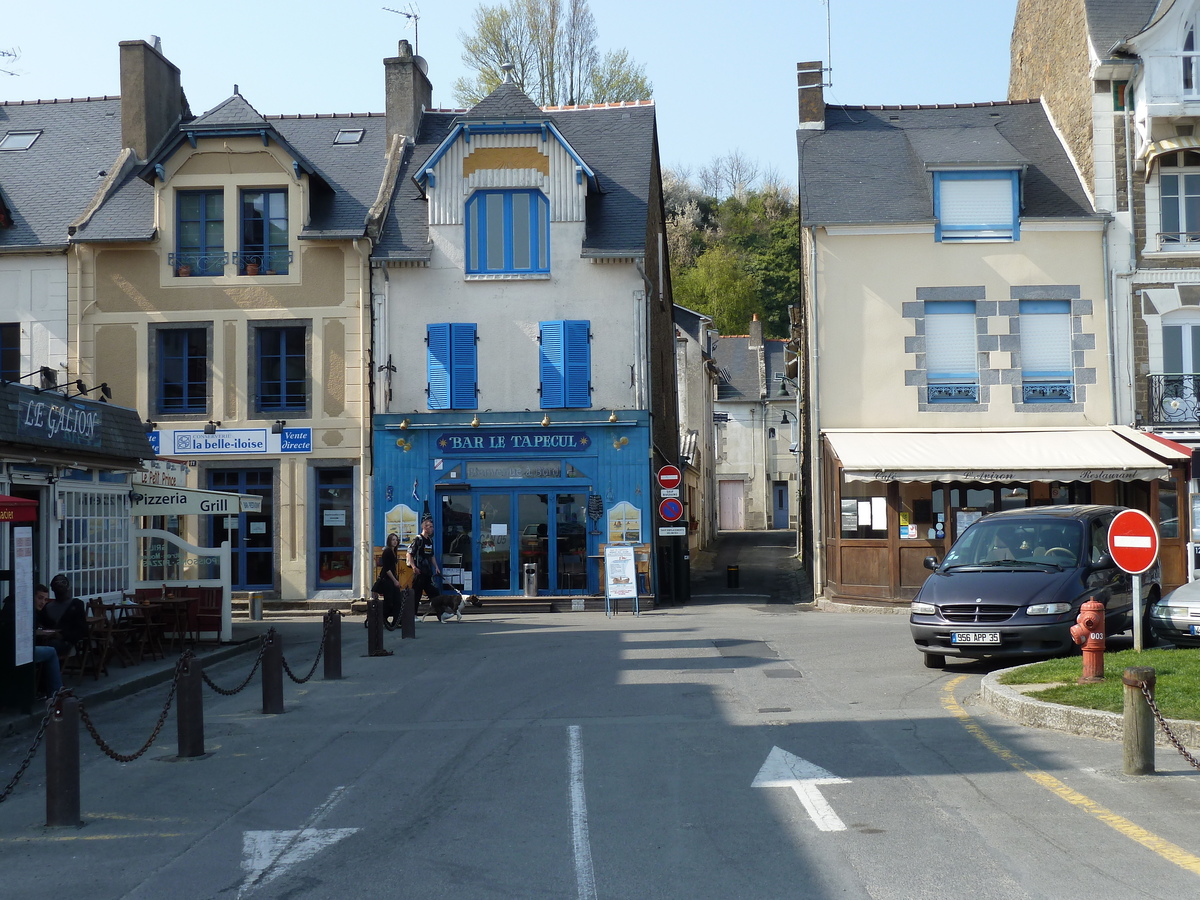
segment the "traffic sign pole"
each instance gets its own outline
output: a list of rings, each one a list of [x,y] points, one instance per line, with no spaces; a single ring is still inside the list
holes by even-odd
[[[1142,574],[1153,566],[1158,556],[1159,542],[1157,530],[1153,522],[1147,514],[1138,510],[1124,510],[1113,519],[1108,532],[1108,548],[1115,564],[1124,571],[1132,575],[1133,609],[1134,616],[1133,629],[1135,650],[1140,652],[1143,648],[1143,625]]]

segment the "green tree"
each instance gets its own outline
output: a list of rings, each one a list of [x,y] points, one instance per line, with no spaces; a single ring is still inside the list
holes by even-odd
[[[704,251],[691,266],[674,275],[672,283],[674,299],[676,303],[713,318],[715,329],[724,334],[747,334],[752,315],[762,312],[760,301],[761,284],[731,248],[718,244]]]

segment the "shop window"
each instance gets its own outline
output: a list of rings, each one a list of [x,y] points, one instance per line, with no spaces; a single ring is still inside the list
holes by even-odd
[[[124,589],[128,584],[131,522],[127,507],[128,487],[122,487],[119,492],[59,490],[61,514],[59,522],[57,571],[65,574],[70,579],[73,595],[84,597],[115,593]]]
[[[879,482],[858,482],[844,481],[841,492],[840,531],[842,538],[886,538],[888,526],[887,519],[887,485]]]
[[[316,469],[317,507],[316,532],[318,536],[318,589],[342,587],[347,588],[352,585],[354,537],[353,509],[354,505],[353,470],[348,467]]]
[[[475,323],[436,323],[427,325],[427,404],[429,409],[477,409],[477,336]]]
[[[979,396],[977,333],[975,302],[970,300],[955,301],[925,301],[924,306],[927,394],[929,403],[977,403]]]
[[[287,190],[243,190],[241,196],[241,243],[239,259],[239,274],[250,275],[264,275],[287,274],[291,257],[289,246]]]
[[[282,412],[305,412],[308,408],[309,381],[308,376],[307,326],[277,326],[252,326],[256,360],[255,377],[257,388],[257,411],[261,413]]]
[[[536,274],[550,272],[549,243],[549,206],[547,198],[538,190],[488,190],[475,192],[466,203],[466,273],[471,274]]]
[[[1179,520],[1180,510],[1178,491],[1171,485],[1162,481],[1158,489],[1158,523],[1159,537],[1165,540],[1180,538],[1180,524]]]
[[[541,408],[591,408],[590,362],[590,321],[549,321],[540,323],[539,343]]]
[[[176,236],[176,253],[172,261],[176,274],[184,276],[218,276],[223,274],[226,258],[224,250],[224,194],[222,190],[206,190],[202,191],[180,191],[176,196],[177,229]]]
[[[157,342],[157,410],[159,414],[202,414],[207,412],[209,399],[209,360],[208,333],[206,328],[161,328],[154,332]]]
[[[22,374],[20,370],[21,362],[20,328],[19,323],[2,323],[0,327],[0,381],[18,381]]]
[[[1019,304],[1020,324],[1020,354],[1022,373],[1022,403],[1039,403],[1072,402],[1074,398],[1070,300],[1020,300]]]
[[[627,542],[640,543],[642,538],[641,510],[627,502],[619,502],[609,509],[607,515],[607,534],[609,543]]]
[[[1015,171],[985,171],[951,172],[933,172],[935,229],[935,240],[940,241],[1015,241],[1019,239],[1019,174]]]

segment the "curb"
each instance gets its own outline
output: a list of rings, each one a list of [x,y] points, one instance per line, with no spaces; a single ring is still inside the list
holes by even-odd
[[[879,605],[871,604],[845,602],[830,600],[823,596],[811,602],[818,608],[825,611],[870,614],[895,615],[909,615],[912,606],[907,600],[901,604],[895,604],[885,601],[880,601]]]

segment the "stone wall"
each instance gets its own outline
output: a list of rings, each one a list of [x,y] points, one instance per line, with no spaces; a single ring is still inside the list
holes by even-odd
[[[1045,97],[1054,120],[1061,131],[1089,190],[1095,191],[1095,178],[1092,148],[1092,104],[1086,16],[1083,0],[1019,0],[1011,41],[1010,78],[1008,95],[1010,100]]]

